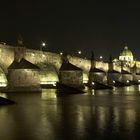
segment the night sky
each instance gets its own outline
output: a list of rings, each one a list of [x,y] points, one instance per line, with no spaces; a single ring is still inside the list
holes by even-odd
[[[24,1],[19,1],[17,2],[12,0],[1,2],[0,11],[0,41],[5,42],[9,44],[16,44],[18,34],[21,34],[24,40],[26,47],[31,48],[39,49],[41,41],[45,41],[49,44],[46,49],[48,51],[58,52],[63,51],[67,53],[76,54],[77,50],[81,50],[83,57],[91,57],[91,51],[94,51],[96,57],[103,55],[105,59],[111,54],[115,57],[117,57],[122,49],[123,49],[125,44],[127,44],[134,54],[136,58],[140,60],[140,5],[137,3],[128,3],[116,2],[109,3],[95,0],[91,2],[86,1],[82,2],[79,0],[72,1],[68,0],[58,1],[60,0],[53,0],[39,1],[28,0],[28,2]]]

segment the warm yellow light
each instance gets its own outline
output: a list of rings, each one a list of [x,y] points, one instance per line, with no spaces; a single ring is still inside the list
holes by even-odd
[[[129,83],[131,81],[128,80],[125,82]]]
[[[103,56],[100,56],[100,59],[103,59]]]
[[[95,95],[95,91],[96,90],[92,89],[91,94],[94,95]]]
[[[63,55],[63,52],[60,52],[60,55]]]
[[[42,42],[42,46],[45,47],[46,45],[46,43],[44,42]]]
[[[83,53],[79,50],[78,53],[79,54]]]
[[[44,53],[42,56],[45,57]]]
[[[93,83],[92,81],[92,85],[95,85],[94,81]]]
[[[115,81],[113,80],[114,85],[115,83]]]

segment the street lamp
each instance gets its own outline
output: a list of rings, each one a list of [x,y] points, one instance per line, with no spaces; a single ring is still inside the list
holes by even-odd
[[[44,42],[42,42],[42,47],[45,47],[46,45],[46,43]]]
[[[128,80],[125,82],[130,83],[130,81]]]
[[[100,56],[100,60],[104,59],[103,58],[103,56]]]
[[[42,48],[44,48],[48,45],[44,42],[42,42],[40,47],[40,51],[42,51]]]
[[[81,50],[78,50],[78,54],[80,55],[82,53]]]
[[[63,52],[60,52],[60,55],[63,55]]]

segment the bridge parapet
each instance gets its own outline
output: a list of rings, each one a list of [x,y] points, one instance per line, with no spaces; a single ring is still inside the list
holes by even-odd
[[[50,77],[53,77],[53,80],[58,81],[58,73],[60,68],[62,64],[62,62],[61,55],[56,53],[49,52],[45,52],[37,50],[30,49],[26,49],[26,52],[24,58],[30,62],[37,65],[41,68],[42,71],[41,76],[44,81],[44,77],[46,76],[45,80],[48,79],[50,79]],[[6,75],[7,73],[7,69],[13,61],[14,59],[14,51],[16,47],[2,44],[0,44],[0,66]],[[88,81],[88,73],[91,67],[91,62],[90,60],[77,57],[69,55],[68,54],[68,58],[69,62],[73,64],[82,69],[84,74],[83,75],[83,79],[84,81]],[[106,62],[100,61],[96,61],[96,68],[100,69],[106,72],[108,71],[108,63]],[[114,70],[120,71],[121,69],[121,67],[119,66],[114,66]],[[138,64],[136,65],[140,67],[140,63],[136,63]]]
[[[89,72],[89,71],[91,67],[91,61],[90,60],[77,57],[74,57],[69,55],[68,57],[71,64],[72,63],[74,65],[75,65],[80,68],[84,70],[82,71],[88,72]],[[108,70],[108,63],[101,61],[96,61],[96,65],[95,63],[96,67],[96,68],[106,71]]]
[[[34,64],[44,63],[45,64],[50,64],[54,65],[57,71],[58,71],[61,66],[62,62],[61,57],[59,54],[48,52],[43,52],[41,51],[28,49],[27,51],[26,49],[25,59],[26,59]]]

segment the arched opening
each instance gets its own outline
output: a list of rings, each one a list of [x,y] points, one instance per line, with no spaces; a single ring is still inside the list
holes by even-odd
[[[55,86],[57,84],[55,83],[59,81],[58,74],[56,69],[53,65],[49,64],[45,64],[41,63],[37,65],[41,68],[40,75],[40,84],[43,85],[51,85]]]

